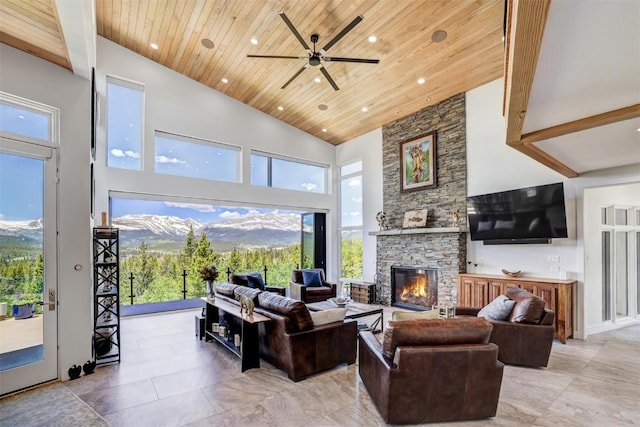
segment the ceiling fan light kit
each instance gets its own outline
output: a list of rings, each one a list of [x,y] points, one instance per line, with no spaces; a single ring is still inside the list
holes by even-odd
[[[246,55],[250,58],[292,59],[304,59],[308,62],[292,76],[280,89],[284,89],[309,67],[319,67],[321,72],[326,79],[336,92],[340,89],[324,66],[325,62],[341,62],[362,63],[375,64],[380,63],[378,59],[349,58],[341,57],[330,57],[326,56],[326,52],[365,18],[361,15],[359,15],[334,37],[320,50],[316,50],[316,44],[319,40],[320,36],[314,33],[309,37],[313,45],[313,49],[311,49],[283,11],[279,15],[303,47],[307,52],[307,56],[262,55]]]

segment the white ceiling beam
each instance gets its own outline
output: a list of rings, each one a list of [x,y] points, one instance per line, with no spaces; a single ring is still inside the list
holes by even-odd
[[[87,79],[91,80],[91,72],[96,63],[96,35],[95,12],[95,0],[54,0],[57,9],[60,25],[63,35],[74,74]]]

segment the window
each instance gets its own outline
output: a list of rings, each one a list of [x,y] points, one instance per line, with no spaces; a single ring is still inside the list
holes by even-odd
[[[57,143],[57,137],[54,126],[57,121],[57,109],[42,105],[38,103],[14,96],[4,92],[0,92],[0,131],[7,134],[18,135],[22,137],[26,137],[25,141],[34,140],[39,140],[34,142],[46,141],[52,143]]]
[[[256,185],[285,189],[326,194],[327,166],[323,165],[308,163],[276,157],[266,154],[259,154],[253,153],[251,157],[251,184]]]
[[[240,148],[208,141],[160,132],[156,132],[155,139],[155,172],[165,174],[219,181],[240,182],[239,164],[240,160]]]
[[[141,163],[143,120],[143,101],[144,89],[142,85],[118,79],[108,76],[107,81],[107,165],[110,167],[135,170],[141,170]]]
[[[340,188],[340,208],[341,268],[341,277],[361,279],[363,274],[362,269],[363,253],[362,255],[363,237],[362,180],[362,162],[358,161],[342,166],[340,170],[341,177]]]

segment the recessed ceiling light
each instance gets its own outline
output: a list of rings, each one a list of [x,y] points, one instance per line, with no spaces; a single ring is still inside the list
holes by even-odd
[[[374,35],[372,35],[368,37],[369,44],[370,43],[376,43],[377,39],[378,38]]]
[[[436,30],[432,35],[432,41],[437,43],[440,42],[444,41],[447,37],[447,35],[446,31],[442,30]]]
[[[322,132],[325,132],[326,134],[327,130],[326,128],[322,128]]]
[[[640,132],[640,128],[638,128],[637,131]],[[23,118],[22,116],[21,118]]]
[[[431,101],[431,97],[426,97],[425,100],[426,101],[428,102]]]
[[[207,38],[203,38],[201,41],[202,46],[208,49],[213,49],[215,46],[213,41]]]
[[[315,83],[319,83],[321,82],[321,78],[319,77],[315,77],[314,80]]]
[[[366,107],[362,107],[361,111],[363,112],[367,112],[369,111],[367,107],[365,106]]]
[[[221,81],[222,83],[227,84],[229,82],[227,78],[222,78]]]
[[[328,109],[328,106],[324,104],[319,104],[317,108],[322,111],[324,111]]]
[[[417,82],[419,85],[423,85],[425,82],[426,81],[425,78],[422,77],[418,79]]]
[[[150,46],[152,49],[156,50],[160,47],[155,43],[151,43]]]
[[[253,36],[250,40],[251,44],[256,45],[258,44],[258,39],[254,37]]]
[[[284,109],[284,107],[283,106],[279,106],[276,108],[280,111],[283,111]]]

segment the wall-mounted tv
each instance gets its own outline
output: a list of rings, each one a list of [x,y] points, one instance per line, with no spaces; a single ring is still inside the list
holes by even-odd
[[[552,238],[568,238],[567,230],[564,191],[562,183],[551,184],[524,188],[513,190],[467,197],[467,210],[470,238],[474,241],[484,241],[484,244],[536,243],[550,243]]]

